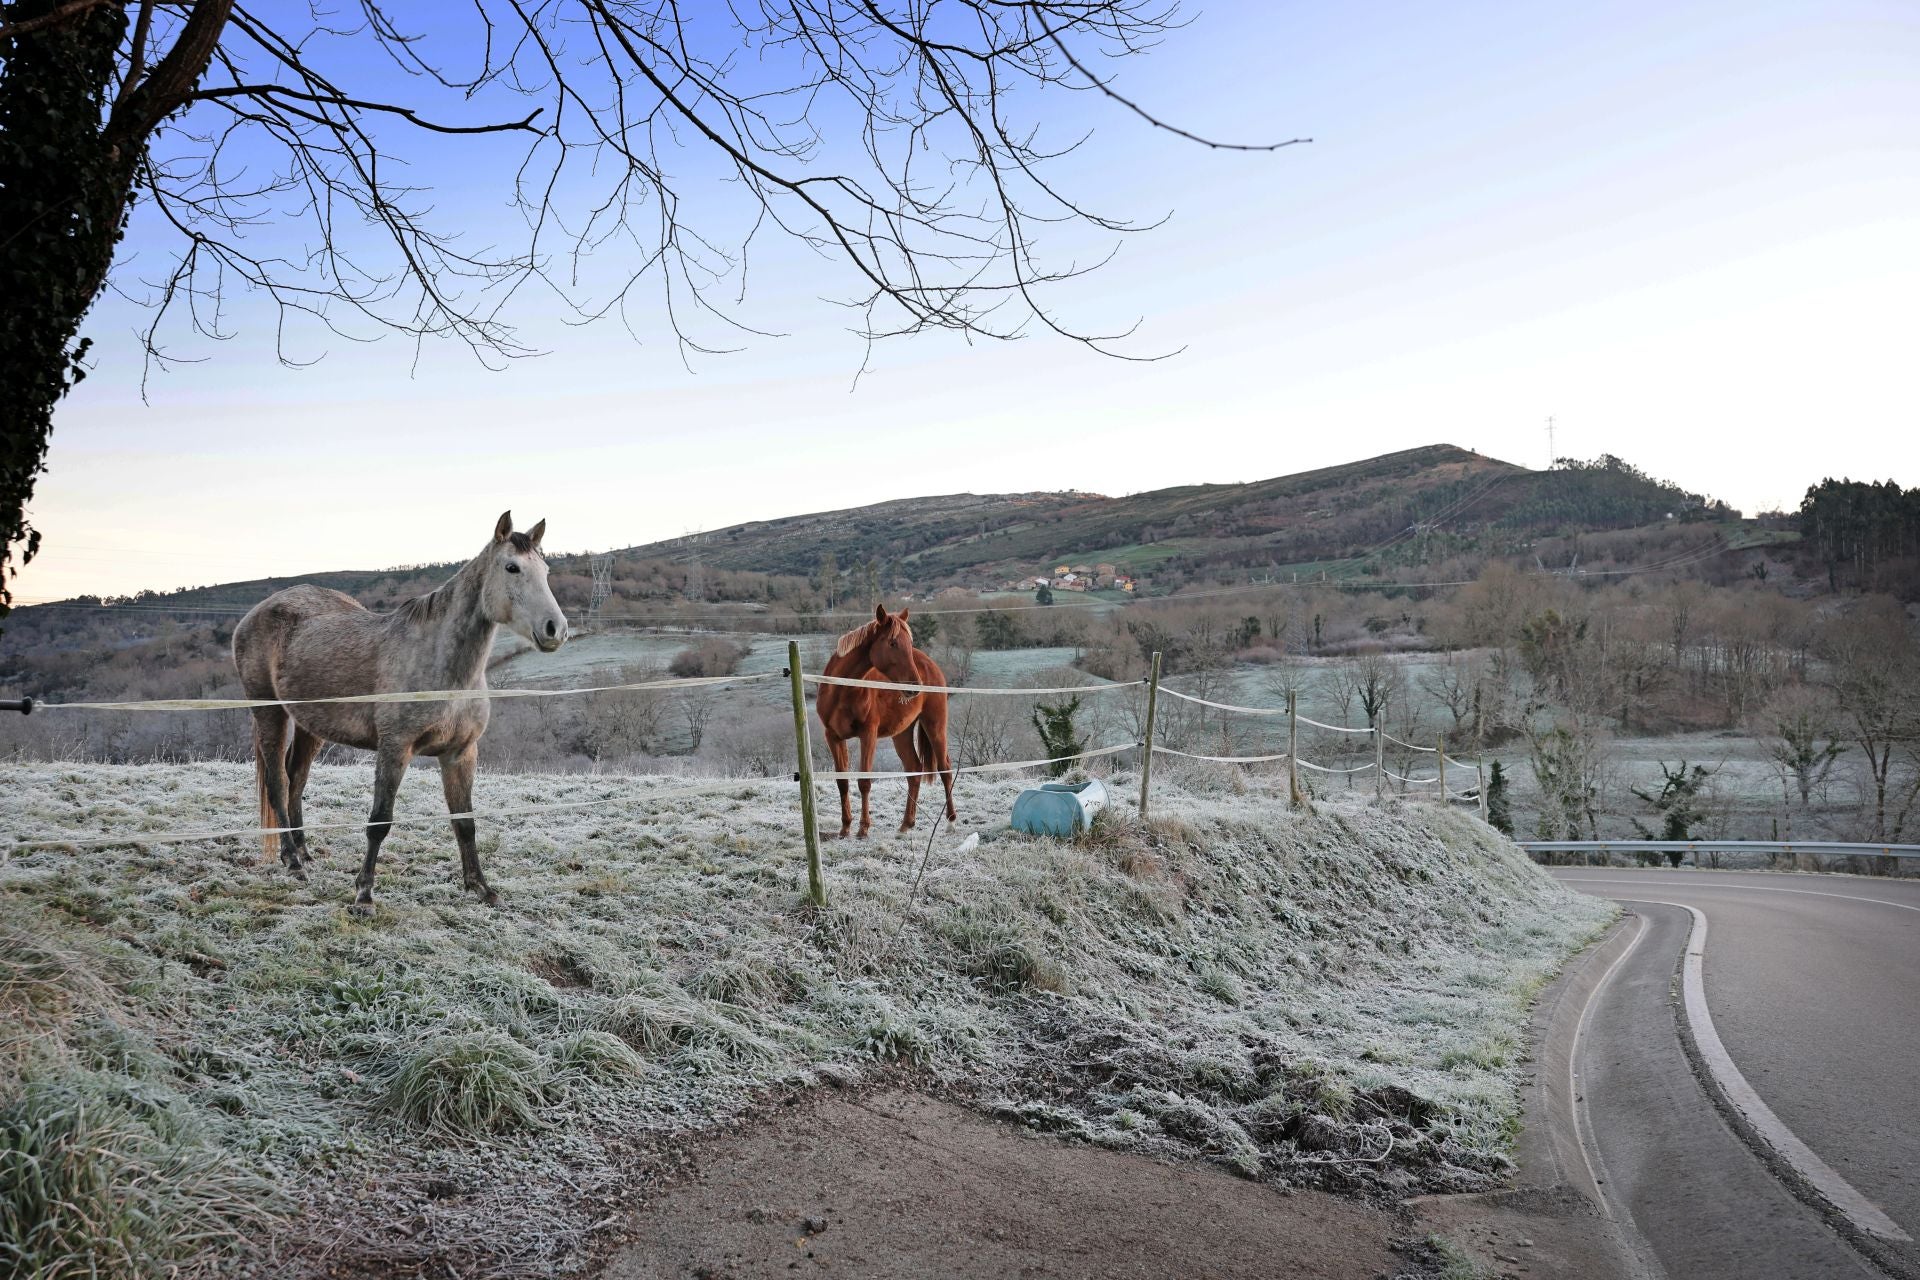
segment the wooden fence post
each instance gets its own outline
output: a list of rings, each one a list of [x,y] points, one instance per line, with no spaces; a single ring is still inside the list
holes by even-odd
[[[1298,808],[1305,802],[1298,778],[1297,689],[1287,691],[1287,704],[1289,733],[1288,770],[1290,806]]]
[[[1447,802],[1447,784],[1446,773],[1447,763],[1444,747],[1444,735],[1436,738],[1438,784],[1437,791],[1439,802],[1444,809]]]
[[[1151,658],[1145,738],[1142,748],[1139,811],[1142,820],[1148,816],[1149,789],[1157,706],[1157,694],[1162,656],[1161,651],[1154,651]]]
[[[1374,765],[1376,773],[1376,801],[1384,800],[1384,796],[1386,776],[1384,768],[1384,743],[1381,730],[1377,723],[1373,727]]]
[[[795,776],[800,785],[803,828],[808,867],[808,898],[816,906],[825,907],[826,897],[820,864],[815,792],[811,760],[810,739],[798,644],[790,639],[788,646],[788,674],[790,678],[797,749],[797,771]]]
[[[1484,764],[1476,761],[1476,773],[1478,780],[1478,798],[1481,818],[1484,823],[1490,824],[1488,799],[1486,791],[1486,784]]]

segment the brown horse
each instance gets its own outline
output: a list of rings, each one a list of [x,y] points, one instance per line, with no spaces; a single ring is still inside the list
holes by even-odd
[[[947,820],[958,817],[953,802],[953,770],[947,743],[948,703],[946,694],[889,691],[827,684],[819,687],[816,706],[837,771],[849,771],[848,740],[858,738],[861,745],[860,772],[872,772],[878,738],[891,737],[903,769],[910,773],[905,813],[899,830],[904,833],[915,826],[921,772],[939,773],[944,781]],[[893,615],[877,604],[874,620],[843,635],[825,668],[824,675],[939,686],[946,683],[943,671],[930,657],[914,648],[907,608]],[[857,835],[862,839],[870,835],[870,779],[860,779],[861,819]],[[853,825],[848,781],[838,782],[842,813],[841,838],[847,837]]]
[[[526,533],[514,532],[510,513],[504,513],[482,551],[437,590],[404,603],[391,614],[373,614],[348,595],[308,584],[285,589],[256,605],[235,628],[234,660],[248,697],[295,704],[255,708],[254,747],[262,825],[281,828],[278,857],[302,881],[309,856],[303,825],[302,796],[312,762],[325,741],[376,752],[374,793],[365,860],[356,877],[355,913],[370,914],[377,854],[390,828],[396,791],[414,755],[438,756],[449,814],[471,813],[478,741],[488,725],[490,705],[486,698],[378,703],[300,701],[380,693],[486,688],[486,665],[498,626],[506,626],[549,653],[568,638],[567,620],[550,591],[541,547],[544,519]],[[461,857],[464,884],[490,905],[498,900],[479,869],[473,818],[454,816],[452,822]],[[262,840],[271,855],[272,836]]]

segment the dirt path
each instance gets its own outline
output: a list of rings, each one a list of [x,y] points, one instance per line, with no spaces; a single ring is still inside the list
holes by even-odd
[[[1409,1218],[1316,1192],[1281,1193],[1203,1165],[1166,1165],[1143,1157],[1030,1135],[952,1104],[904,1092],[821,1095],[704,1147],[693,1179],[660,1194],[635,1218],[630,1241],[612,1251],[599,1280],[789,1276],[825,1272],[864,1277],[993,1278],[1300,1278],[1304,1280],[1372,1280],[1413,1268],[1388,1248],[1390,1240],[1421,1235]]]
[[[829,1272],[849,1276],[981,1280],[1020,1277],[1150,1280],[1340,1280],[1471,1275],[1478,1280],[1620,1280],[1647,1275],[1571,1171],[1579,1156],[1568,1082],[1579,1017],[1620,941],[1611,934],[1547,987],[1535,1009],[1516,1189],[1494,1194],[1416,1198],[1395,1211],[1314,1192],[1283,1193],[1201,1164],[1172,1164],[1029,1133],[954,1104],[897,1088],[848,1094],[819,1089],[694,1149],[688,1177],[656,1194],[632,1219],[625,1242],[607,1251],[596,1280],[745,1280]]]

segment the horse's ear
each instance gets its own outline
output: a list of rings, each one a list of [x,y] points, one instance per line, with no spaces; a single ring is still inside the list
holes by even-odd
[[[908,620],[910,613],[910,607],[905,607],[895,616],[903,622]]]
[[[888,615],[883,603],[877,603],[875,611],[875,622],[882,623],[886,622]]]
[[[494,541],[497,543],[506,542],[512,532],[512,517],[510,510],[502,513],[497,522],[494,532]]]
[[[545,522],[543,518],[532,527],[527,534],[530,545],[536,550],[540,548],[544,534]]]

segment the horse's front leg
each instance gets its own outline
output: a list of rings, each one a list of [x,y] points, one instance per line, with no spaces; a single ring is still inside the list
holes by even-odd
[[[472,812],[472,792],[477,763],[477,742],[456,754],[442,756],[441,763],[443,789],[450,816]],[[454,816],[452,824],[460,852],[464,888],[478,892],[482,902],[490,906],[498,903],[498,895],[487,883],[481,871],[477,854],[475,821],[470,817]]]
[[[368,849],[361,869],[355,879],[357,894],[351,909],[356,915],[372,915],[374,910],[372,893],[378,852],[390,829],[395,797],[410,761],[411,747],[391,747],[383,741],[377,749],[373,807],[367,828]]]
[[[852,828],[852,815],[849,783],[844,777],[836,780],[841,809],[842,823],[837,838],[847,838]],[[836,772],[843,773],[849,771],[849,755],[846,739],[829,738],[828,744]]]
[[[871,829],[870,800],[872,779],[863,777],[859,780],[860,808],[860,821],[856,838],[868,838]],[[877,730],[865,729],[861,736],[861,756],[860,773],[872,773],[877,747]]]

